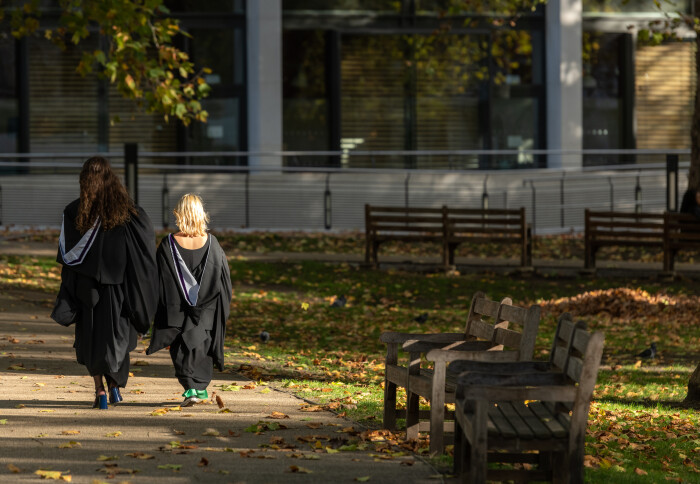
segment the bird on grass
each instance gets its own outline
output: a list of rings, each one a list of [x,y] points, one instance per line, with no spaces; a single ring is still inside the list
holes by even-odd
[[[266,343],[268,342],[270,338],[270,334],[266,331],[264,330],[260,332],[259,336],[260,340],[264,343]]]
[[[429,313],[425,312],[414,318],[414,321],[420,324],[421,324],[425,323],[428,319],[428,314]]]
[[[637,357],[646,358],[650,358],[652,359],[656,357],[657,351],[657,347],[655,342],[652,342],[650,348],[648,348],[636,355]]]
[[[336,297],[334,301],[331,303],[331,307],[344,307],[347,301],[346,297],[343,295],[339,295],[341,296]]]

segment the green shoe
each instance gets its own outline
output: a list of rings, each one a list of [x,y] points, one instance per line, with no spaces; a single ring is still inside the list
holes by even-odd
[[[188,407],[201,402],[200,398],[198,398],[198,391],[194,389],[189,389],[181,395],[186,399],[181,403],[181,407]]]
[[[209,398],[207,390],[206,389],[204,390],[196,390],[197,398],[199,398],[201,400],[205,400]]]

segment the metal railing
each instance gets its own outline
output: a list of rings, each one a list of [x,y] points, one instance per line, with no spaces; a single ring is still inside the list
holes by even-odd
[[[175,198],[188,191],[200,192],[212,213],[213,227],[255,230],[361,230],[364,226],[362,207],[365,203],[400,206],[456,206],[502,208],[525,207],[534,232],[579,231],[583,226],[584,208],[656,211],[664,211],[674,199],[677,207],[679,171],[688,170],[689,150],[455,150],[447,152],[441,151],[211,152],[138,152],[135,162],[123,153],[96,153],[111,160],[115,169],[125,174],[134,196],[160,225],[173,227],[171,211]],[[62,207],[78,195],[77,172],[91,153],[54,153],[30,154],[0,153],[0,226],[57,226]],[[646,163],[574,168],[498,170],[414,169],[323,166],[289,166],[284,162],[292,157],[371,156],[378,158],[396,156],[497,156],[518,154],[556,156],[626,155],[650,161]],[[226,165],[210,163],[221,158],[266,161],[277,159],[277,164]],[[674,174],[675,183],[669,183],[670,172]],[[177,164],[177,160],[185,160],[190,164]]]

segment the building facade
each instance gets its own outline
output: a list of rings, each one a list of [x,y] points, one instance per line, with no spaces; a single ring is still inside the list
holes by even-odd
[[[553,0],[532,10],[504,13],[511,1],[427,0],[174,0],[165,2],[192,37],[181,41],[197,65],[213,68],[207,79],[213,90],[203,104],[209,113],[209,122],[186,127],[158,116],[140,113],[107,82],[75,74],[82,50],[98,48],[98,37],[62,52],[39,36],[15,40],[4,29],[0,41],[0,153],[44,153],[121,151],[124,143],[138,142],[142,151],[248,151],[250,156],[177,160],[184,163],[248,164],[252,166],[307,166],[486,169],[579,167],[645,161],[616,155],[468,155],[322,156],[278,156],[280,151],[425,151],[550,149],[561,150],[649,148],[660,149],[688,148],[696,78],[694,34],[679,32],[683,40],[650,47],[637,39],[637,31],[661,16],[651,0]],[[48,27],[58,16],[47,1],[42,23]],[[690,14],[690,0],[679,0],[676,7]]]

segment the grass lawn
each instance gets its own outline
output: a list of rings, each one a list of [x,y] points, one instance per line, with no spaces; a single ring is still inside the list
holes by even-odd
[[[462,330],[471,295],[479,289],[495,300],[509,295],[517,305],[542,304],[543,316],[535,356],[545,360],[559,313],[566,311],[587,322],[589,329],[605,331],[606,341],[603,362],[590,415],[586,448],[587,482],[664,482],[669,478],[677,482],[700,482],[700,411],[683,406],[688,378],[700,359],[700,325],[696,324],[700,305],[700,280],[661,282],[657,280],[480,274],[453,275],[363,270],[348,264],[250,262],[233,257],[230,261],[234,292],[226,346],[227,371],[242,371],[253,379],[294,393],[308,401],[307,409],[326,408],[342,413],[370,428],[381,428],[381,420],[384,349],[378,338],[383,331],[437,332]],[[30,288],[57,293],[60,271],[52,259],[0,256],[0,286]],[[654,361],[640,361],[634,355],[656,340],[660,356]],[[315,235],[303,244],[316,251],[336,243]],[[330,306],[339,294],[348,297],[345,307]],[[264,344],[258,336],[262,330],[269,332],[270,340]],[[417,451],[427,451],[427,441],[418,442]],[[427,313],[427,321],[421,324],[413,319]],[[449,456],[436,461],[448,465]],[[215,390],[236,391],[232,386]]]

